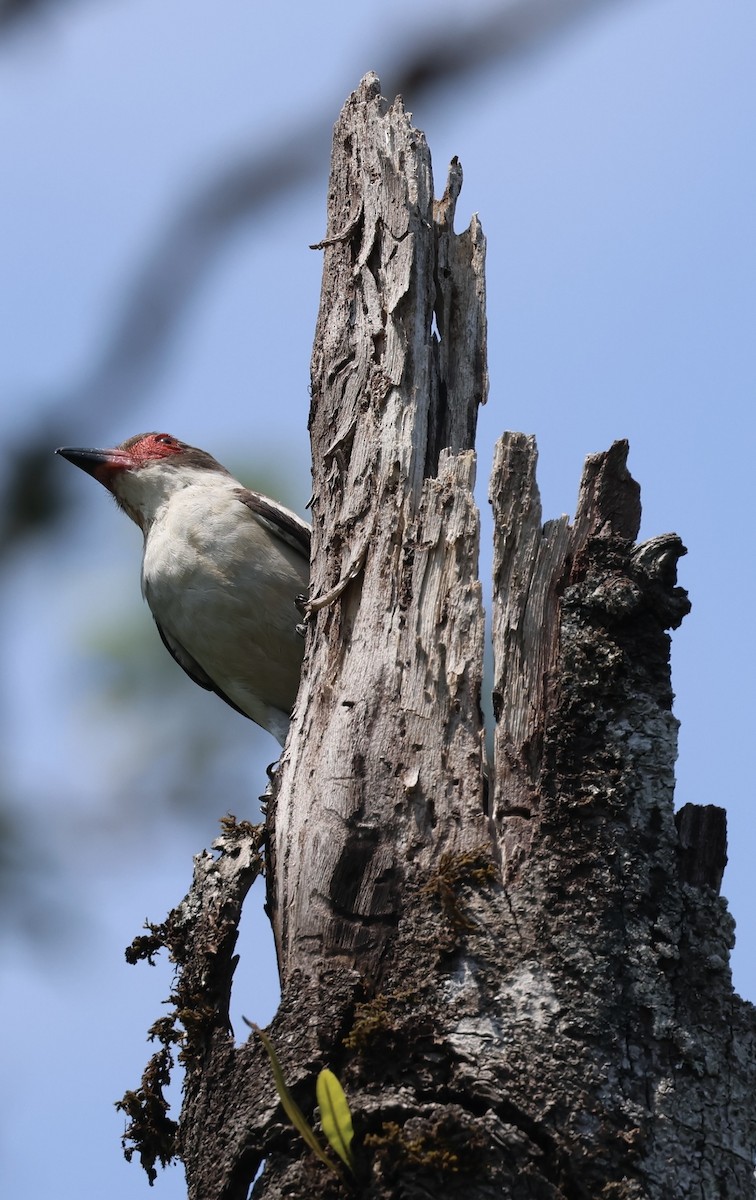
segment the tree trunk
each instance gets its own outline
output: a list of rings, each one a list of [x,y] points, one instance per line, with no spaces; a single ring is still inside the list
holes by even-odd
[[[498,447],[491,488],[496,525],[493,631],[495,660],[494,753],[487,778],[480,701],[484,636],[472,454],[477,408],[486,398],[483,238],[477,219],[459,236],[452,227],[462,172],[453,161],[443,201],[434,206],[429,149],[398,101],[388,107],[370,75],[347,102],[335,130],[322,297],[313,353],[311,429],[314,461],[312,611],[297,709],[268,810],[268,897],[284,994],[270,1033],[289,1089],[314,1124],[314,1076],[327,1064],[346,1089],[355,1124],[355,1174],[330,1172],[307,1148],[281,1109],[260,1039],[235,1049],[227,1027],[234,925],[255,868],[251,830],[227,828],[215,868],[201,858],[193,892],[154,935],[179,961],[176,1013],[184,1028],[185,1095],[178,1134],[155,1118],[162,1149],[149,1144],[149,1084],[131,1094],[132,1138],[153,1162],[176,1149],[185,1162],[191,1200],[243,1200],[262,1161],[254,1196],[550,1200],[741,1199],[754,1195],[754,1021],[752,1008],[733,994],[728,964],[733,924],[718,893],[724,862],[724,815],[720,809],[683,810],[676,828],[672,803],[677,724],[671,712],[668,635],[689,609],[674,573],[683,546],[673,534],[636,546],[640,491],[627,472],[625,443],[587,459],[576,517],[541,524],[533,439],[506,434]]]

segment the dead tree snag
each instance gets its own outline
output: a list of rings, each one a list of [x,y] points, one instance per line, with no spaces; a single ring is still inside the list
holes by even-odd
[[[480,700],[484,631],[473,486],[475,415],[487,392],[482,231],[476,219],[458,236],[452,228],[462,171],[453,162],[443,199],[434,205],[429,149],[399,102],[387,105],[370,75],[348,100],[335,128],[322,294],[312,363],[313,569],[307,652],[292,732],[277,776],[267,818],[268,898],[281,974],[282,1002],[270,1032],[292,1094],[314,1122],[314,1075],[327,1064],[344,1084],[354,1116],[356,1174],[344,1185],[307,1150],[281,1111],[259,1040],[235,1049],[225,1023],[231,948],[226,924],[216,945],[207,905],[190,896],[165,933],[193,949],[181,977],[219,979],[187,1030],[185,1099],[175,1146],[186,1164],[190,1200],[245,1200],[261,1162],[254,1197],[359,1195],[372,1198],[558,1200],[743,1200],[754,1193],[754,1024],[752,1008],[733,994],[728,964],[733,925],[717,892],[726,853],[720,810],[672,815],[676,732],[669,672],[669,635],[689,608],[675,575],[683,544],[671,533],[636,545],[641,503],[621,442],[587,460],[574,520],[541,521],[533,439],[508,433],[498,447],[491,488],[496,527],[493,615],[495,709],[494,754],[486,772]],[[230,832],[221,847],[225,885],[236,903],[251,865]],[[189,937],[193,915],[204,921],[199,945]]]

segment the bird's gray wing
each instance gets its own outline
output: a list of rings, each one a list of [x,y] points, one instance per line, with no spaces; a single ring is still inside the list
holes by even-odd
[[[309,565],[311,532],[308,524],[287,509],[257,492],[244,488],[238,488],[237,493],[239,498],[271,533],[301,555]]]
[[[243,716],[249,716],[240,707],[226,695],[196,661],[176,639],[167,634],[158,621],[154,617],[156,626],[163,644],[177,663],[194,682],[203,688],[212,692]]]

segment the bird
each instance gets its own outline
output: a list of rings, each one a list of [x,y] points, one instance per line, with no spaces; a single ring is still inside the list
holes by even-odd
[[[299,683],[304,644],[301,616],[309,582],[310,525],[281,504],[245,487],[209,454],[164,432],[141,433],[110,449],[59,447],[55,452],[99,481],[143,533],[141,588],[166,649],[194,682],[215,694],[285,744]]]

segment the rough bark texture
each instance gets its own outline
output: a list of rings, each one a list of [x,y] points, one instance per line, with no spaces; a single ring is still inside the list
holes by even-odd
[[[327,1064],[344,1084],[354,1116],[356,1175],[340,1181],[308,1151],[281,1111],[259,1039],[235,1049],[226,1025],[235,925],[254,861],[252,831],[227,830],[218,875],[202,860],[193,892],[138,955],[168,944],[180,967],[175,1014],[184,1027],[185,1098],[177,1134],[161,1109],[161,1059],[140,1091],[126,1096],[133,1138],[154,1162],[177,1150],[186,1164],[190,1200],[245,1200],[261,1162],[254,1198],[355,1195],[389,1200],[671,1200],[740,1200],[755,1196],[751,1149],[756,1145],[754,1011],[732,993],[728,962],[733,925],[717,892],[725,859],[723,813],[686,807],[675,824],[672,804],[677,725],[671,711],[668,634],[689,608],[674,572],[683,545],[673,534],[635,545],[641,506],[622,442],[587,460],[575,519],[541,523],[533,439],[506,434],[498,449],[491,489],[496,525],[494,597],[495,711],[494,757],[486,783],[480,705],[483,635],[473,448],[477,407],[486,397],[483,239],[476,219],[461,236],[451,230],[462,173],[452,162],[444,198],[434,206],[429,149],[398,101],[388,106],[371,75],[349,99],[335,128],[322,298],[313,353],[311,428],[314,464],[312,609],[300,696],[268,810],[268,904],[276,940],[284,995],[270,1034],[290,1090],[314,1124],[314,1075]],[[177,1036],[174,1023],[160,1036],[166,1049]]]
[[[422,134],[413,128],[399,101],[388,111],[375,79],[368,79],[348,102],[335,129],[322,295],[313,355],[311,429],[314,462],[312,595],[319,601],[348,579],[345,591],[315,614],[294,729],[282,768],[275,820],[270,894],[284,988],[295,971],[319,975],[324,961],[340,962],[370,979],[400,918],[407,877],[424,874],[443,852],[457,853],[483,840],[481,694],[483,617],[478,573],[478,514],[472,498],[475,465],[472,451],[477,407],[486,394],[482,235],[476,221],[457,239],[450,228],[462,174],[453,163],[439,223],[435,222],[430,153]]]
[[[723,811],[683,809],[680,842],[672,812],[677,723],[672,715],[667,628],[677,626],[689,608],[685,593],[675,586],[675,562],[685,549],[673,534],[634,546],[640,518],[639,490],[627,471],[625,442],[587,460],[573,526],[565,518],[542,525],[532,438],[507,434],[499,445],[490,491],[497,523],[494,608],[496,727],[493,814],[513,928],[501,990],[507,1005],[509,1091],[532,1115],[538,1111],[568,1154],[574,1183],[564,1188],[567,1196],[743,1198],[754,1194],[752,1151],[755,1142],[753,1009],[733,995],[728,962],[734,926],[717,893],[724,864]]]

